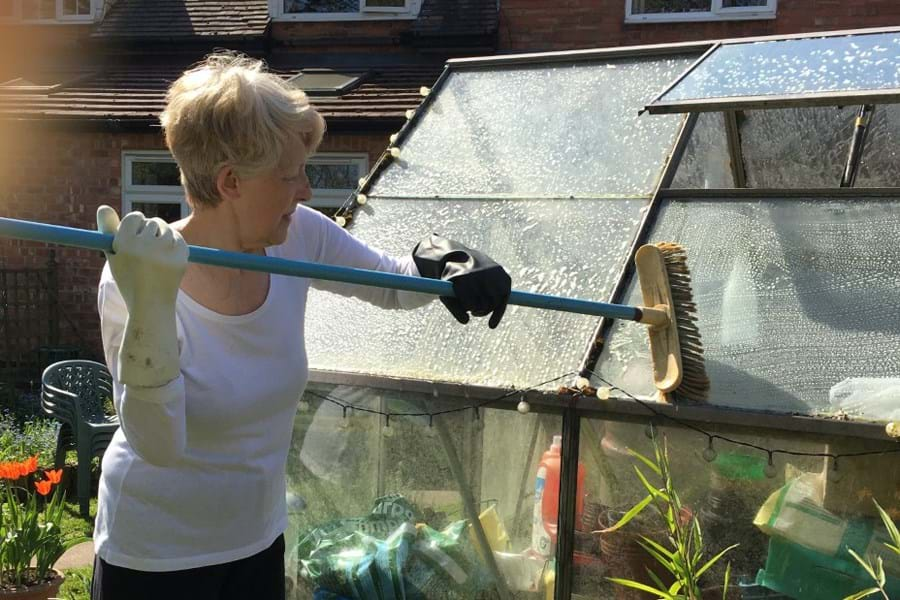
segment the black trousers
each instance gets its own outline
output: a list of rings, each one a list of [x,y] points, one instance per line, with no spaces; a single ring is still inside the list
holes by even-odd
[[[285,542],[282,534],[270,547],[251,557],[227,563],[185,570],[164,572],[150,572],[134,570],[108,564],[99,557],[95,557],[91,596],[91,600],[285,600],[285,571],[284,564]]]

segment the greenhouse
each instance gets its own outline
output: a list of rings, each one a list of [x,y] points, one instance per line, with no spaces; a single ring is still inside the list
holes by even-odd
[[[377,164],[336,216],[356,237],[398,255],[431,230],[485,251],[509,269],[515,289],[617,303],[642,304],[632,264],[639,245],[668,240],[686,247],[711,390],[704,404],[656,393],[651,376],[646,326],[588,316],[512,305],[497,331],[478,323],[453,327],[437,302],[420,311],[382,311],[355,300],[314,292],[306,322],[311,381],[297,416],[288,468],[289,576],[295,598],[657,598],[637,587],[663,589],[678,598],[792,598],[802,600],[840,598],[874,587],[900,599],[900,554],[883,519],[900,519],[900,478],[892,422],[900,416],[900,206],[900,29],[453,60]],[[693,593],[676,567],[681,551],[697,558]],[[865,569],[883,563],[881,584]]]

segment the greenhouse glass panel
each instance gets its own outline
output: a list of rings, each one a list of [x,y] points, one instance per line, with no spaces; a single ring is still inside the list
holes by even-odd
[[[900,207],[897,200],[822,198],[799,199],[771,198],[767,199],[670,201],[664,204],[651,239],[679,242],[687,248],[707,366],[712,383],[710,403],[726,406],[812,415],[818,414],[880,419],[897,418],[896,407],[887,400],[900,386],[900,306],[896,291],[900,285],[900,249],[894,242],[900,235]],[[642,327],[620,322],[615,325],[597,369],[600,375],[633,394],[651,395],[646,334]],[[630,302],[640,302],[632,288]]]
[[[429,600],[464,600],[505,597],[496,595],[500,577],[509,591],[539,587],[553,547],[538,544],[538,552],[525,554],[534,544],[535,480],[541,458],[561,429],[561,417],[534,413],[521,415],[513,410],[482,409],[477,420],[465,399],[370,389],[350,386],[312,384],[304,394],[297,417],[287,467],[288,529],[285,536],[289,600],[316,598],[389,598],[414,597]],[[469,526],[478,514],[497,569],[479,558],[481,547]],[[454,410],[432,420],[422,416],[393,416],[387,424],[384,413],[417,413]],[[558,486],[546,486],[545,494],[558,495]],[[355,406],[344,415],[343,406]],[[396,591],[402,585],[407,594]]]
[[[497,330],[489,330],[485,319],[477,319],[465,326],[458,324],[439,302],[414,311],[384,311],[358,301],[324,292],[312,291],[308,305],[306,338],[311,368],[358,372],[377,375],[522,388],[576,370],[597,319],[589,316],[510,306]],[[370,244],[396,256],[407,255],[418,240],[434,231],[486,253],[508,269],[515,289],[595,300],[607,299],[634,236],[644,200],[420,200],[415,202],[378,197],[356,212],[351,233]]]
[[[453,71],[408,138],[402,142],[401,155],[381,176],[369,195],[398,197],[503,196],[538,198],[546,197],[649,196],[655,187],[681,121],[680,117],[638,117],[638,111],[650,98],[649,93],[662,87],[690,64],[691,57],[677,57],[612,59],[601,62],[515,66],[489,70]]]
[[[895,450],[890,442],[841,441],[807,438],[773,431],[735,432],[717,429],[707,432],[758,447],[752,448],[716,439],[710,448],[707,436],[695,431],[654,425],[656,446],[667,449],[671,488],[680,498],[682,527],[696,519],[702,532],[703,564],[725,548],[738,544],[699,579],[704,598],[722,598],[726,566],[730,564],[728,598],[789,598],[811,600],[847,597],[875,584],[848,551],[848,547],[863,556],[873,552],[883,557],[889,590],[896,594],[900,580],[900,559],[881,545],[890,538],[873,505],[875,500],[893,515],[900,515],[900,502],[896,493],[900,482],[900,466],[895,455],[841,457],[838,471],[824,455]],[[620,578],[655,586],[647,568],[669,586],[674,578],[637,542],[643,535],[670,551],[674,549],[666,533],[668,521],[650,506],[624,527],[612,532],[603,532],[649,494],[634,469],[640,470],[648,483],[665,491],[665,484],[632,451],[656,462],[655,444],[646,425],[582,419],[579,461],[584,471],[583,506],[577,524],[574,569],[574,592],[578,598],[639,600],[645,597],[612,583],[608,578]],[[777,451],[810,453],[817,456],[790,456]],[[775,451],[770,465],[764,449]]]
[[[855,187],[900,187],[900,133],[900,105],[877,105],[870,126],[866,140],[858,175],[855,183]]]
[[[772,110],[756,110],[744,112],[740,122],[741,141],[748,187],[777,189],[839,187],[847,161],[857,111],[853,108],[821,107],[806,107]]]
[[[900,32],[725,44],[716,49],[674,87],[656,101],[663,104],[719,98],[776,97],[831,92],[876,91],[896,91],[900,86]]]
[[[705,189],[716,188],[730,188],[735,186],[731,168],[731,161],[723,114],[719,113],[701,113],[698,119],[679,164],[676,174],[670,187],[677,188]]]

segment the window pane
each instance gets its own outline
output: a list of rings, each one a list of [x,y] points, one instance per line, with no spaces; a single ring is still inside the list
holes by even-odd
[[[707,12],[711,11],[711,0],[632,0],[632,14],[684,13],[691,12]]]
[[[900,205],[897,201],[874,199],[802,199],[775,198],[741,201],[731,200],[713,201],[696,199],[665,203],[651,239],[675,241],[686,246],[711,386],[711,403],[736,407],[812,414],[837,412],[838,391],[850,388],[862,390],[870,383],[863,379],[896,377],[900,370],[900,305],[896,300],[899,281],[900,247],[892,243],[900,231]],[[646,334],[641,326],[618,322],[600,363],[600,372],[633,393],[651,394]],[[861,406],[846,412],[855,417],[878,417],[877,410]],[[639,302],[639,293],[633,290],[629,301]]]
[[[132,164],[132,185],[180,186],[179,170],[177,164],[173,162],[166,162],[134,161]]]
[[[307,164],[306,171],[312,189],[343,189],[352,190],[357,188],[359,178],[364,174],[360,172],[359,165],[355,163],[335,164]]]
[[[856,112],[854,108],[825,107],[821,108],[808,108],[746,111],[740,122],[742,145],[748,187],[765,188],[839,187],[848,154]]]
[[[597,322],[594,317],[510,305],[499,328],[491,331],[482,320],[462,328],[438,301],[415,311],[384,311],[355,300],[315,291],[310,296],[306,324],[310,364],[313,368],[502,386],[523,386],[553,378],[577,367],[587,339]],[[644,200],[558,200],[554,201],[476,200],[398,200],[379,197],[356,212],[351,232],[371,245],[397,256],[408,256],[415,243],[433,231],[484,252],[508,268],[516,289],[543,293],[602,300],[608,295],[634,232]],[[591,226],[572,226],[581,223],[590,214]]]
[[[735,187],[731,168],[729,151],[725,129],[723,113],[701,113],[695,126],[680,163],[671,187],[701,189]]]
[[[158,217],[169,223],[182,219],[181,210],[181,203],[175,203],[139,202],[132,202],[132,210],[142,212],[148,218]]]
[[[722,4],[723,8],[752,7],[768,7],[770,0],[723,0]]]
[[[900,105],[890,104],[876,106],[875,113],[870,125],[858,174],[855,184],[856,187],[900,187],[900,133]]]
[[[671,102],[695,99],[728,97],[799,94],[822,92],[889,89],[900,88],[900,33],[883,33],[834,37],[731,44],[719,47],[674,88],[662,97],[661,102]]]
[[[288,526],[285,533],[287,577],[296,592],[287,598],[368,597],[380,596],[354,594],[353,579],[364,579],[380,590],[405,586],[407,598],[458,600],[497,597],[493,576],[478,557],[476,537],[466,532],[468,516],[461,494],[463,486],[472,496],[476,511],[494,513],[499,528],[485,528],[486,535],[509,554],[523,554],[531,546],[535,480],[541,456],[561,430],[560,417],[535,414],[521,415],[507,410],[481,409],[479,420],[474,419],[467,399],[375,390],[355,386],[311,384],[302,398],[305,407],[295,416],[292,444],[287,461]],[[388,428],[383,416],[350,409],[345,419],[341,407],[323,398],[368,410],[416,413],[457,409],[454,413],[434,418],[433,428],[426,417],[392,417]],[[529,563],[538,582],[547,560],[537,558]],[[558,496],[558,486],[546,485],[546,497]],[[449,456],[455,456],[463,473],[454,470]],[[395,543],[384,544],[391,535]],[[403,527],[411,531],[401,536]]]
[[[67,16],[86,15],[90,15],[90,0],[63,0],[63,14]]]
[[[371,196],[442,197],[453,195],[533,197],[579,197],[649,195],[653,189],[682,119],[678,116],[638,116],[639,108],[692,62],[690,56],[643,59],[622,59],[591,63],[563,63],[453,72],[409,137],[402,143],[401,156],[384,171],[372,189]]]
[[[350,12],[354,13],[359,12],[360,4],[360,0],[284,0],[284,13],[345,13]]]

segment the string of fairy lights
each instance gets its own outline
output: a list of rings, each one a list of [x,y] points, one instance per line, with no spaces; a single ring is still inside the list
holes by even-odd
[[[604,385],[595,389],[590,387],[588,379],[578,377],[577,388],[564,387],[568,398],[590,397],[602,402],[607,400],[616,392],[645,408],[655,420],[666,421],[695,432],[705,437],[708,443],[701,456],[708,462],[713,462],[718,456],[714,446],[717,441],[758,451],[768,457],[764,472],[767,477],[775,477],[774,456],[779,455],[831,459],[832,465],[827,476],[837,482],[840,478],[838,467],[840,459],[900,453],[900,444],[895,448],[883,450],[848,452],[843,453],[800,451],[781,448],[772,448],[708,431],[694,424],[656,409],[651,402],[640,399],[626,390],[611,383],[594,371],[589,371],[590,375]],[[517,396],[521,398],[516,409],[523,414],[531,412],[530,404],[524,399],[527,393],[535,391],[546,391],[545,386],[575,376],[576,372],[569,372],[522,389],[516,389],[477,403],[434,411],[386,411],[360,406],[351,402],[307,389],[306,394],[337,406],[342,412],[342,418],[347,419],[354,411],[384,417],[385,428],[391,427],[391,420],[399,418],[418,418],[427,419],[429,429],[433,426],[435,417],[471,411],[477,421],[483,408]],[[655,436],[653,419],[650,423],[650,437]],[[440,397],[436,389],[433,396]]]

